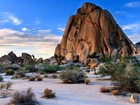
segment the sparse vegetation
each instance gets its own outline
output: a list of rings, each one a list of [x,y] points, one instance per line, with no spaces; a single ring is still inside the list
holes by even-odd
[[[35,77],[31,77],[30,76],[29,81],[35,81]]]
[[[101,76],[105,76],[107,75],[111,76],[111,81],[112,79],[113,84],[121,90],[135,92],[140,92],[140,84],[139,86],[140,80],[140,64],[139,64],[136,62],[134,61],[133,63],[133,59],[129,59],[123,58],[124,59],[120,60],[121,61],[116,63],[114,62],[109,62],[104,65],[104,67],[101,67],[99,73],[103,75]]]
[[[56,65],[54,65],[44,64],[44,72],[47,73],[52,73],[56,72]]]
[[[43,98],[51,98],[55,97],[55,93],[50,89],[46,88],[44,91],[44,93],[42,97]]]
[[[102,86],[100,89],[100,92],[107,93],[105,92],[110,92],[110,88],[106,86]]]
[[[33,93],[31,88],[28,88],[27,91],[23,91],[21,92],[17,91],[13,94],[12,99],[11,99],[9,104],[12,105],[37,105],[38,103],[36,99],[35,94]]]
[[[60,76],[60,79],[63,80],[64,83],[67,83],[65,82],[70,83],[79,83],[84,82],[84,73],[82,71],[73,69],[74,70],[67,69],[65,70],[64,70]]]
[[[13,84],[13,83],[9,81],[7,82],[6,82],[5,86],[6,90],[9,90]]]
[[[57,74],[55,73],[53,73],[52,76],[52,78],[57,78]]]
[[[60,62],[66,58],[64,56],[55,54],[54,57],[54,58],[57,62],[58,66],[57,64],[56,71],[57,71],[59,67],[59,65],[62,63]]]
[[[113,90],[111,91],[112,95],[118,95],[119,94],[119,90]]]
[[[11,69],[10,70],[6,70],[6,75],[14,75],[15,71]]]
[[[9,93],[7,91],[3,91],[2,93],[1,91],[1,97],[4,98],[8,97]]]
[[[43,78],[39,76],[38,78],[37,76],[37,81],[42,81],[43,79]]]
[[[4,89],[6,86],[4,83],[1,83],[0,86],[0,90]]]
[[[90,79],[85,78],[84,81],[86,85],[90,82]]]
[[[48,77],[48,74],[44,74],[44,77]]]

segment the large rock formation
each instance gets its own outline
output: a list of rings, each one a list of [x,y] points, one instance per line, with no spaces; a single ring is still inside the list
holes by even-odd
[[[17,63],[18,59],[18,58],[15,53],[14,54],[12,50],[11,52],[8,53],[8,55],[5,55],[0,58],[0,64],[10,64]]]
[[[72,60],[73,58],[74,57],[78,55],[79,57],[79,61],[84,61],[87,57],[87,56],[92,54],[95,52],[99,54],[101,56],[103,56],[107,54],[111,56],[112,52],[117,50],[117,53],[124,54],[122,55],[134,54],[136,50],[133,44],[125,34],[116,22],[112,16],[111,13],[106,10],[104,10],[100,7],[95,5],[96,4],[88,3],[84,3],[81,8],[78,9],[76,15],[71,16],[68,21],[65,31],[60,44],[58,44],[55,50],[55,54],[60,54],[64,56],[68,60]]]

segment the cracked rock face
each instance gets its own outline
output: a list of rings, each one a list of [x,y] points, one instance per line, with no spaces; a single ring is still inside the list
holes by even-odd
[[[120,54],[127,55],[136,53],[135,52],[135,48],[133,44],[125,34],[116,22],[112,16],[111,13],[106,10],[104,10],[100,7],[95,5],[96,4],[88,3],[84,3],[81,8],[78,9],[76,14],[70,17],[66,26],[65,31],[60,44],[58,44],[55,50],[55,54],[62,55],[68,60],[72,60],[73,58],[74,57],[78,55],[79,57],[79,61],[82,62],[85,60],[86,60],[87,56],[92,54],[95,52],[99,54],[100,56],[111,55],[114,50],[117,50],[117,53]]]

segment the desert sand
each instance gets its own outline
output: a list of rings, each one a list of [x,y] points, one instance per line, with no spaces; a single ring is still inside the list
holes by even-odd
[[[103,81],[99,80],[96,78],[98,76],[88,74],[88,76],[91,81],[89,84],[90,85],[80,84],[62,84],[59,78],[57,79],[44,78],[43,81],[31,81],[18,79],[16,80],[10,80],[11,76],[2,76],[4,77],[4,81],[11,81],[13,84],[10,91],[21,90],[27,90],[27,88],[31,87],[36,96],[37,100],[39,101],[40,105],[133,105],[133,104],[129,102],[129,97],[119,96],[114,96],[109,93],[100,93],[99,90],[101,86],[106,86],[104,85],[110,86],[111,84],[111,82],[106,80],[107,81]],[[47,99],[41,98],[42,95],[45,88],[47,88],[51,89],[56,93],[56,97],[51,99]],[[0,98],[0,105],[5,105],[10,101],[11,97],[6,97],[8,98]]]

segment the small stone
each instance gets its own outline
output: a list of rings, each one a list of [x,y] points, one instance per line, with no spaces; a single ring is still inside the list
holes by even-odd
[[[132,94],[130,97],[130,102],[133,103],[140,103],[140,95],[138,94]]]

